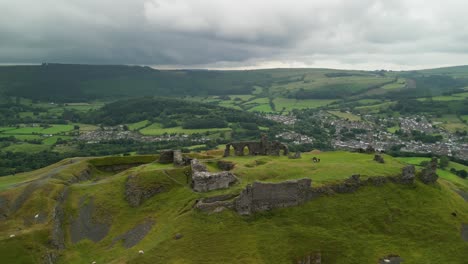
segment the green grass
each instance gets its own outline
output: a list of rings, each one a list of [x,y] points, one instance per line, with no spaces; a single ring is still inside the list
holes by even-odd
[[[46,150],[48,150],[50,147],[47,145],[38,144],[22,143],[17,143],[19,144],[14,144],[7,147],[3,149],[3,151],[20,152],[24,152],[33,153],[40,152]]]
[[[351,121],[361,121],[361,117],[353,114],[351,113],[336,111],[329,111],[329,113],[343,119],[349,119]]]
[[[128,128],[131,130],[139,130],[143,128],[149,124],[150,123],[149,120],[145,120],[131,124],[128,124]]]
[[[398,126],[395,126],[387,128],[387,131],[391,133],[395,133],[396,131],[400,129],[400,127]]]
[[[73,125],[60,125],[56,124],[58,125],[50,125],[52,126],[48,128],[38,127],[40,126],[34,127],[23,127],[15,129],[9,130],[2,133],[6,134],[34,134],[32,133],[39,134],[58,134],[64,132],[72,131],[73,129]]]
[[[203,133],[210,132],[208,133],[224,131],[229,131],[232,129],[228,128],[222,128],[200,129],[185,129],[180,126],[169,128],[162,128],[161,124],[157,123],[153,123],[153,124],[140,130],[139,132],[144,135],[161,135],[166,133],[169,134],[188,134]]]
[[[337,100],[323,100],[317,99],[301,100],[282,98],[275,98],[274,101],[273,101],[276,107],[277,111],[286,110],[286,111],[290,111],[294,109],[319,108],[328,105],[336,101]]]

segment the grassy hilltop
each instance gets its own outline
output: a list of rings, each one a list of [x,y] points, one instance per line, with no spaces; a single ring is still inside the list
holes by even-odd
[[[249,216],[241,216],[230,210],[214,213],[201,212],[192,207],[197,199],[222,194],[237,193],[246,185],[254,181],[276,182],[307,177],[312,179],[314,186],[339,182],[353,174],[360,173],[362,178],[398,175],[406,162],[419,164],[420,160],[400,159],[384,156],[386,164],[374,163],[372,155],[343,152],[303,153],[301,159],[293,160],[283,157],[237,157],[221,158],[222,150],[191,155],[203,160],[211,171],[219,170],[215,165],[217,160],[224,159],[236,163],[233,173],[240,177],[240,183],[229,189],[197,194],[190,189],[186,172],[188,168],[176,168],[171,165],[155,163],[157,156],[109,157],[99,158],[75,158],[66,160],[37,171],[0,178],[0,210],[8,209],[8,217],[0,220],[0,254],[4,263],[39,263],[48,253],[55,252],[58,263],[168,263],[291,263],[311,253],[321,252],[324,263],[376,263],[380,258],[392,254],[400,255],[407,263],[463,263],[468,256],[468,243],[461,238],[461,225],[468,223],[468,204],[458,193],[468,192],[468,183],[447,171],[439,170],[440,177],[436,185],[425,185],[418,181],[413,185],[388,184],[378,187],[364,187],[351,194],[338,194],[315,199],[301,206],[274,210]],[[125,199],[125,185],[129,175],[133,175],[141,188],[159,188],[163,190],[137,207],[131,207]],[[87,238],[74,243],[73,224],[79,218],[92,226],[97,223],[102,225],[89,237],[93,238],[104,229],[109,229],[97,243]],[[54,210],[59,203],[63,208],[64,220],[58,230],[63,230],[65,250],[57,251],[53,246]],[[127,241],[115,240],[139,224],[149,225],[153,224],[150,230],[134,247],[125,248]],[[137,166],[120,172],[108,169],[130,164]],[[313,156],[321,158],[321,163],[311,163]],[[65,188],[69,190],[64,198],[59,195]],[[175,239],[175,234],[180,234],[183,238]],[[464,166],[452,162],[450,166]],[[90,208],[88,215],[82,213]],[[137,254],[142,249],[145,254]]]

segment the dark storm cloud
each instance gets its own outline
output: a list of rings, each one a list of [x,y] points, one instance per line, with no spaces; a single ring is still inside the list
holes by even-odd
[[[466,44],[468,19],[463,13],[468,7],[465,1],[455,0],[438,1],[406,0],[387,1],[381,0],[326,0],[321,1],[307,0],[121,0],[0,0],[0,63],[38,63],[44,61],[75,63],[94,63],[164,65],[168,67],[209,67],[213,68],[234,67],[303,67],[310,66],[350,68],[412,68],[462,64],[468,62],[468,52]]]

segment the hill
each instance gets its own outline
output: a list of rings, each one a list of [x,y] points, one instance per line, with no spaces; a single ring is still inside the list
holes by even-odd
[[[343,152],[303,153],[301,159],[267,156],[221,157],[222,151],[218,150],[199,154],[187,154],[186,157],[199,158],[212,173],[221,170],[216,164],[220,160],[236,164],[232,171],[241,181],[228,189],[201,193],[193,192],[190,187],[189,168],[154,162],[159,156],[84,158],[68,159],[40,170],[19,175],[0,178],[0,205],[2,218],[0,222],[0,254],[6,263],[51,263],[108,263],[295,263],[320,251],[323,263],[376,263],[388,255],[399,255],[406,263],[463,263],[467,257],[468,243],[462,239],[463,225],[468,223],[468,203],[460,196],[468,191],[468,183],[446,171],[439,171],[440,178],[437,183],[427,185],[419,181],[408,185],[391,182],[379,186],[365,185],[349,193],[324,195],[313,199],[299,206],[275,209],[246,216],[242,216],[229,209],[204,212],[194,207],[195,202],[208,197],[237,195],[246,185],[255,181],[280,182],[302,178],[312,178],[312,186],[319,188],[341,183],[353,174],[360,173],[362,181],[380,176],[393,177],[399,175],[406,163],[385,155],[385,164],[375,162],[372,155]],[[139,203],[131,205],[128,200],[133,191],[137,191]],[[320,157],[321,163],[312,163],[312,157]]]
[[[134,66],[47,64],[37,66],[0,66],[0,88],[6,95],[22,97],[45,101],[64,102],[81,102],[93,99],[115,99],[136,96],[171,96],[175,97],[219,95],[250,95],[259,92],[266,96],[280,97],[294,99],[343,99],[352,96],[363,98],[380,96],[387,93],[394,97],[407,88],[419,88],[414,91],[410,89],[404,92],[405,96],[416,91],[418,96],[430,94],[436,95],[446,92],[453,92],[453,89],[467,86],[467,75],[466,67],[458,67],[433,70],[408,72],[372,71],[359,71],[324,69],[277,69],[242,71],[173,70],[157,70],[147,67]]]

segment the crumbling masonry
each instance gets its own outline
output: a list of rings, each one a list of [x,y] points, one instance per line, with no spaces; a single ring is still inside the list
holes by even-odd
[[[245,148],[248,148],[248,155],[266,155],[279,156],[281,151],[283,151],[283,155],[287,156],[289,152],[288,147],[284,144],[278,141],[268,141],[267,136],[263,134],[259,142],[255,141],[250,141],[234,142],[226,144],[226,147],[224,153],[224,157],[230,156],[230,150],[233,146],[235,156],[243,156]]]

